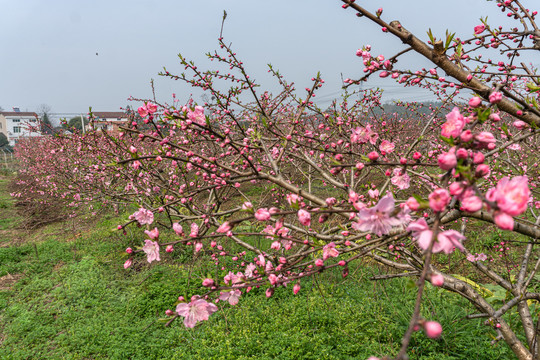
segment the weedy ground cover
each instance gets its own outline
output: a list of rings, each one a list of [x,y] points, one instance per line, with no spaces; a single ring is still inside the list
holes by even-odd
[[[0,289],[0,359],[349,359],[363,359],[375,354],[393,353],[399,348],[401,337],[407,326],[416,293],[414,285],[407,279],[370,282],[365,280],[386,270],[367,262],[358,263],[357,268],[351,268],[349,277],[343,279],[340,271],[329,271],[303,283],[299,295],[293,295],[292,286],[278,289],[272,298],[266,300],[263,289],[252,289],[235,308],[219,302],[220,310],[208,321],[188,330],[178,321],[168,329],[160,319],[179,295],[187,296],[200,290],[200,279],[193,277],[189,251],[176,249],[174,260],[186,260],[185,265],[166,261],[151,265],[141,262],[126,271],[123,267],[124,254],[118,250],[130,244],[131,232],[126,235],[111,231],[126,215],[109,214],[93,220],[74,220],[53,224],[31,232],[16,230],[18,219],[11,200],[6,192],[7,179],[0,179],[0,278],[12,277],[11,281]],[[429,313],[446,328],[440,341],[431,340],[419,333],[414,336],[410,349],[411,359],[509,359],[513,356],[505,344],[489,345],[491,330],[487,329],[482,320],[466,320],[464,316],[474,312],[469,304],[457,296],[429,286],[423,312]]]

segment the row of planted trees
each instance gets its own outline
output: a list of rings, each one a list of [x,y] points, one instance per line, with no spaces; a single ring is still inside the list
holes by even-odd
[[[408,110],[402,114],[380,112],[380,92],[366,90],[354,99],[348,94],[324,110],[315,105],[316,94],[325,81],[317,74],[311,87],[298,91],[274,69],[269,69],[283,88],[279,94],[261,93],[235,53],[219,38],[220,50],[208,55],[224,69],[204,71],[180,56],[186,72],[175,76],[164,69],[163,75],[203,89],[212,96],[212,102],[198,105],[193,102],[142,100],[138,112],[145,122],[134,122],[117,135],[99,133],[42,139],[39,146],[29,142],[17,144],[17,155],[24,165],[18,181],[26,190],[12,195],[45,203],[62,199],[70,209],[98,203],[113,206],[137,202],[139,209],[117,228],[121,232],[138,225],[139,239],[129,249],[125,269],[140,261],[157,262],[179,247],[189,248],[201,259],[211,259],[220,270],[211,276],[201,275],[201,292],[180,298],[174,310],[168,310],[169,324],[180,317],[188,328],[210,318],[219,300],[236,305],[252,287],[263,287],[270,298],[275,291],[301,291],[304,279],[329,269],[340,268],[346,277],[350,263],[368,257],[389,268],[387,277],[408,276],[417,279],[418,297],[397,358],[405,359],[412,332],[423,329],[428,337],[438,338],[445,328],[420,311],[426,281],[464,297],[478,310],[470,318],[484,318],[498,340],[506,342],[519,359],[540,358],[539,292],[538,287],[540,216],[538,155],[540,115],[538,103],[540,86],[536,70],[517,60],[521,52],[539,50],[540,34],[533,13],[518,1],[507,0],[496,5],[516,20],[517,28],[492,27],[484,21],[474,29],[474,37],[464,40],[450,35],[438,40],[430,31],[425,43],[398,22],[383,21],[382,8],[372,13],[351,1],[343,0],[343,6],[374,22],[404,42],[406,48],[393,57],[375,56],[367,45],[356,52],[365,66],[363,79],[346,80],[346,85],[358,83],[370,76],[391,77],[406,86],[426,87],[440,99],[439,105],[418,111],[417,104],[401,104]],[[515,270],[497,264],[497,257],[470,252],[468,234],[471,222],[489,223],[520,236]],[[475,271],[507,291],[505,301],[496,304],[465,274],[446,274],[437,265],[437,256],[454,252],[471,262]],[[397,70],[398,57],[411,52],[431,60],[433,69]],[[519,325],[506,321],[509,313],[518,313]],[[464,102],[459,100],[463,88],[474,92]],[[220,82],[229,82],[232,87],[222,92]],[[175,239],[162,236],[173,232]]]

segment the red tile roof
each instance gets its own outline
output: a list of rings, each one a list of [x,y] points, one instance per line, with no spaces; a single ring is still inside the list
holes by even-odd
[[[93,115],[97,118],[128,118],[128,116],[126,113],[122,112],[93,112]]]
[[[8,116],[31,116],[38,117],[38,115],[34,112],[0,112],[1,115]]]

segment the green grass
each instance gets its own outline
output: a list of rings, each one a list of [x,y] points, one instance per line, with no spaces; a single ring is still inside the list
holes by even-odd
[[[416,290],[407,279],[378,282],[369,282],[369,277],[381,271],[370,264],[359,264],[344,281],[338,270],[325,273],[313,280],[302,282],[302,289],[298,295],[292,295],[292,286],[277,289],[273,297],[267,299],[262,288],[243,295],[239,304],[234,307],[218,303],[219,311],[193,329],[186,329],[180,320],[167,329],[158,319],[164,317],[165,310],[173,307],[178,296],[195,294],[200,291],[200,279],[189,277],[189,268],[166,260],[150,266],[143,259],[126,272],[122,265],[126,258],[122,250],[143,237],[139,234],[110,232],[124,218],[107,215],[96,224],[86,224],[87,230],[66,231],[66,224],[55,224],[27,236],[27,241],[0,248],[0,277],[9,274],[23,275],[10,290],[0,292],[0,359],[365,359],[371,356],[395,355],[412,311]],[[492,330],[484,325],[482,320],[468,321],[463,317],[475,311],[459,297],[428,285],[422,315],[442,323],[444,331],[441,340],[429,340],[422,332],[414,334],[409,351],[411,359],[508,359],[513,357],[505,343],[490,346]],[[173,256],[176,261],[190,259],[190,252],[176,249]],[[213,266],[205,264],[203,271]]]

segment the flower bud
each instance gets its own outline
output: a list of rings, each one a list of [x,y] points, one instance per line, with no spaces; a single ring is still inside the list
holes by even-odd
[[[442,327],[438,322],[432,321],[426,321],[423,326],[427,336],[430,338],[435,339],[440,337],[442,333]]]

